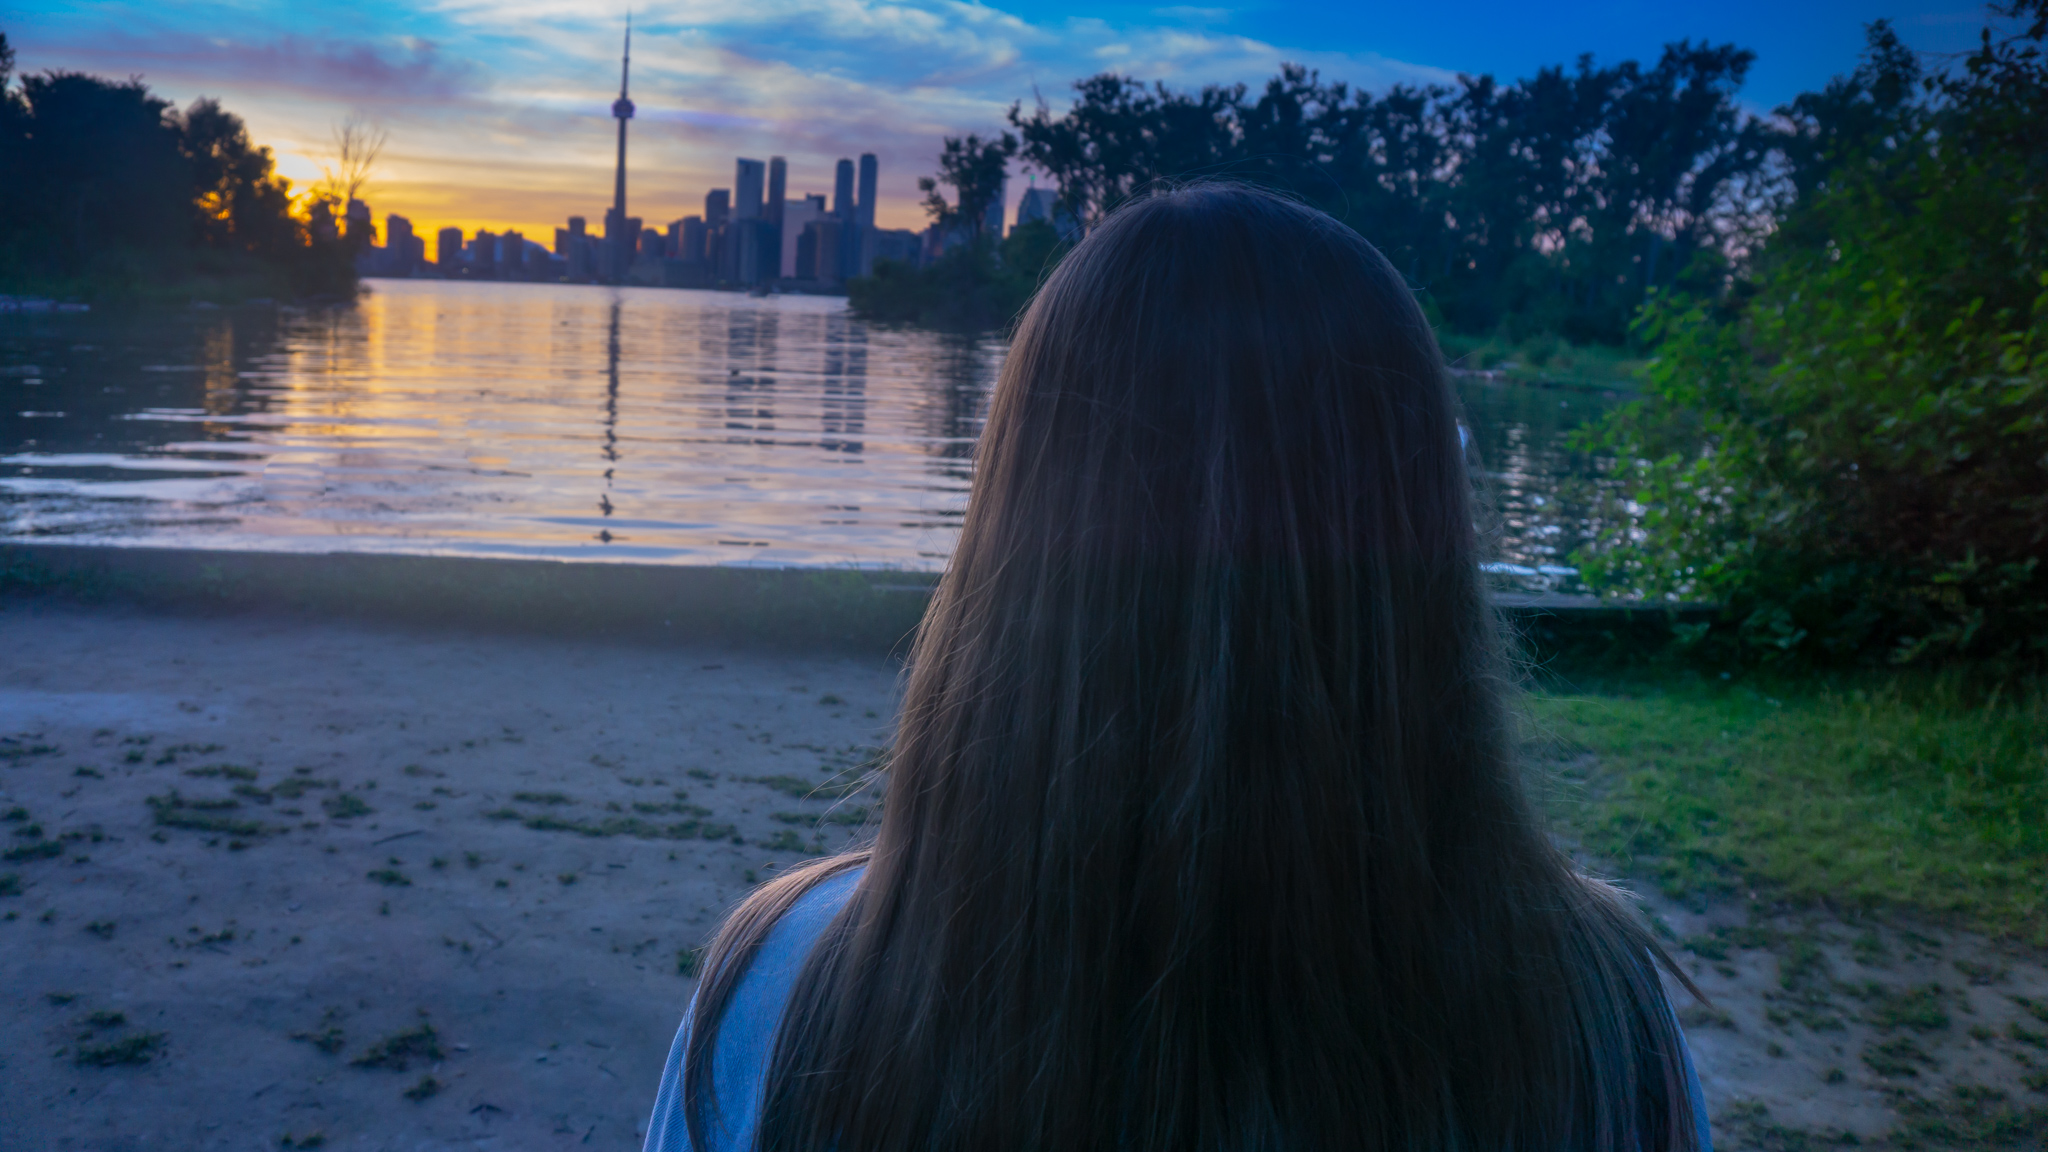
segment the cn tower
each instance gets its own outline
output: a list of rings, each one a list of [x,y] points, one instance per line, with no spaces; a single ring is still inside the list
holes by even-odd
[[[623,282],[637,243],[637,237],[627,237],[626,188],[626,163],[627,121],[634,117],[635,107],[628,95],[631,27],[630,12],[627,16],[619,98],[612,104],[612,114],[618,122],[617,161],[615,176],[614,203],[607,216],[606,231],[607,266],[605,278],[614,283]]]

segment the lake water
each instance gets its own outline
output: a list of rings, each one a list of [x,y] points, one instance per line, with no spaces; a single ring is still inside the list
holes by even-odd
[[[377,281],[358,303],[314,309],[259,306],[0,316],[0,539],[305,552],[356,551],[669,563],[940,568],[951,551],[970,475],[972,449],[1004,351],[1001,341],[871,327],[851,318],[839,298],[517,284]],[[1609,401],[1598,392],[1552,390],[1465,377],[1459,380],[1475,450],[1499,507],[1501,561],[1545,585],[1583,532],[1583,513],[1560,496],[1559,479],[1589,466],[1561,450],[1561,438]]]

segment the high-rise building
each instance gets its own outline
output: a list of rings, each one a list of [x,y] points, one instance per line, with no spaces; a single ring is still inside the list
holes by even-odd
[[[646,228],[641,231],[638,248],[639,257],[647,259],[665,259],[669,253],[665,235],[661,231],[651,228]]]
[[[1003,236],[1006,196],[1006,178],[998,181],[996,193],[984,214],[983,233],[990,238],[1000,240]]]
[[[568,218],[566,229],[556,229],[555,255],[564,259],[572,259],[574,249],[586,236],[586,219],[580,216],[572,216]]]
[[[1071,215],[1059,208],[1056,190],[1047,188],[1028,187],[1019,200],[1014,225],[1019,226],[1034,222],[1044,222],[1056,228],[1063,239],[1072,239],[1079,232]]]
[[[849,238],[848,274],[864,276],[870,275],[875,257],[873,238],[875,227],[878,174],[878,162],[875,153],[863,153],[859,159],[858,195],[856,205],[856,226]]]
[[[687,216],[681,219],[680,238],[676,258],[682,261],[695,264],[706,263],[706,248],[707,230],[704,218],[697,216]]]
[[[848,222],[853,220],[855,212],[855,202],[854,163],[848,159],[840,159],[836,165],[834,192],[831,210],[833,215]]]
[[[480,229],[470,241],[468,247],[468,262],[471,274],[481,276],[491,276],[495,274],[496,262],[497,237],[493,232]]]
[[[778,228],[782,228],[787,184],[787,165],[784,157],[772,156],[769,162],[766,197],[765,214],[770,224]]]
[[[377,237],[370,206],[365,202],[351,197],[347,202],[343,225],[343,237],[356,251],[360,252],[375,244]]]
[[[762,216],[764,193],[764,164],[760,161],[740,157],[736,163],[736,170],[733,205],[733,218],[739,220],[754,219]]]
[[[824,286],[837,285],[841,280],[839,257],[842,233],[851,226],[833,216],[828,215],[807,224],[799,238],[795,274],[797,278],[815,281]]]
[[[731,192],[726,189],[713,189],[706,194],[705,202],[704,222],[708,228],[718,228],[723,226],[730,216]]]
[[[1051,222],[1057,201],[1057,195],[1053,189],[1042,189],[1034,186],[1027,189],[1020,198],[1015,223],[1019,226],[1036,221]]]
[[[526,271],[526,244],[522,233],[515,230],[504,233],[499,239],[499,268],[501,276],[514,279],[523,278]]]
[[[395,213],[387,215],[386,234],[386,269],[391,275],[404,276],[410,275],[416,262],[414,249],[417,242],[410,220]]]
[[[888,260],[915,266],[919,264],[923,238],[919,233],[908,230],[890,230],[876,229],[870,236],[871,259],[875,261]]]
[[[458,227],[444,227],[437,232],[437,264],[446,272],[451,272],[460,264],[464,246],[463,233]]]
[[[875,226],[878,176],[878,160],[874,153],[864,153],[859,157],[858,178],[858,195],[856,203],[856,224],[863,229]]]
[[[800,200],[785,201],[781,231],[781,246],[780,275],[785,278],[798,278],[798,250],[800,240],[808,224],[825,216],[825,198],[821,195],[813,195]]]

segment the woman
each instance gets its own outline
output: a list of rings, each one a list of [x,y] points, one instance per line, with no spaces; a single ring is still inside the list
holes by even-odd
[[[1587,1149],[1614,1152],[1707,1148],[1692,1067],[1652,963],[1661,952],[1610,888],[1577,874],[1529,809],[1514,762],[1498,629],[1486,606],[1454,402],[1433,336],[1406,285],[1371,245],[1328,216],[1250,188],[1200,186],[1143,198],[1115,213],[1064,259],[1024,317],[997,385],[959,546],[915,641],[878,833],[870,849],[823,861],[760,889],[724,925],[669,1063],[647,1148],[843,1152],[1048,1150]]]

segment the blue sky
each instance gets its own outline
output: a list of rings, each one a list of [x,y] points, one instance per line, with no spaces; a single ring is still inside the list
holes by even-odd
[[[1258,82],[1289,60],[1371,89],[1483,72],[1514,78],[1591,51],[1598,60],[1654,59],[1664,43],[1685,38],[1739,43],[1759,55],[1743,100],[1759,113],[1853,66],[1866,21],[1893,18],[1910,46],[1936,54],[1968,50],[1983,22],[1981,6],[1934,0],[1728,0],[1713,4],[1509,2],[1205,5],[935,0],[658,0],[636,4],[631,210],[656,224],[700,209],[706,189],[730,185],[735,155],[789,157],[792,195],[829,191],[834,158],[875,150],[882,160],[882,224],[920,226],[915,179],[928,172],[942,134],[1000,128],[1004,108],[1037,92],[1061,108],[1072,80],[1107,69],[1187,87],[1218,81]],[[354,112],[386,128],[391,144],[367,196],[379,212],[402,211],[420,228],[518,226],[542,241],[571,212],[599,220],[609,199],[612,138],[607,105],[616,94],[622,3],[462,0],[337,4],[260,0],[16,0],[0,17],[23,70],[65,68],[143,78],[179,103],[203,94],[222,98],[300,181],[316,174],[334,124]]]

